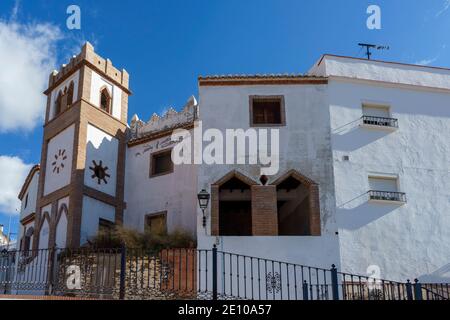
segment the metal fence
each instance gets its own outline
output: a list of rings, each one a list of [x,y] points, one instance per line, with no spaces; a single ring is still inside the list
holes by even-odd
[[[184,248],[180,249],[165,249],[158,252],[136,249],[54,249],[30,251],[17,251],[0,253],[0,294],[21,295],[48,295],[103,299],[180,299],[285,300],[449,300],[450,294],[449,284],[421,284],[417,281],[403,283],[349,274],[340,272],[333,266],[329,269],[319,268],[219,251],[215,247],[210,250]]]

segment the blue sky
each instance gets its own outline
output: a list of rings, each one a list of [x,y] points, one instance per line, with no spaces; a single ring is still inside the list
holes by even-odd
[[[122,1],[2,0],[0,4],[0,66],[7,63],[10,73],[0,75],[0,83],[10,83],[10,90],[0,84],[0,115],[8,114],[5,120],[0,120],[0,223],[7,227],[12,208],[18,204],[12,200],[29,166],[39,162],[42,131],[43,101],[39,94],[44,88],[47,77],[55,65],[65,63],[68,57],[76,53],[84,40],[91,41],[101,56],[110,58],[116,67],[125,68],[130,74],[131,88],[134,94],[130,99],[129,118],[136,112],[142,120],[147,120],[154,112],[159,113],[171,106],[179,109],[192,94],[197,95],[197,76],[209,74],[303,73],[324,53],[330,53],[361,57],[363,53],[356,44],[361,42],[390,45],[390,50],[374,54],[374,58],[393,61],[450,67],[450,0],[413,1],[409,0],[370,1],[360,0],[333,1],[267,0],[164,0],[129,0],[126,4]],[[66,26],[66,8],[73,3],[80,6],[82,15],[81,30],[68,30]],[[382,11],[382,30],[370,30],[366,27],[367,7],[372,4],[379,5]],[[18,116],[34,114],[23,123]],[[5,38],[5,31],[11,31],[16,38]],[[14,215],[12,229],[17,229],[18,219]],[[10,78],[25,84],[11,83]],[[33,56],[34,48],[41,53]],[[16,54],[25,51],[30,55]],[[33,74],[32,80],[26,70]]]

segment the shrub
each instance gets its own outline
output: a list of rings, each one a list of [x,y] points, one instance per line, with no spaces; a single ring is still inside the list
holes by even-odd
[[[119,248],[123,245],[128,248],[155,251],[172,248],[196,248],[196,241],[191,234],[185,231],[178,230],[170,234],[163,232],[154,233],[148,232],[141,233],[135,230],[119,226],[117,226],[114,230],[108,231],[101,231],[88,242],[90,247],[106,249],[107,248]]]

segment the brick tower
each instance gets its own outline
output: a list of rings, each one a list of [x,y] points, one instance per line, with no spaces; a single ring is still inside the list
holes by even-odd
[[[124,206],[124,182],[127,114],[129,90],[129,74],[124,70],[120,71],[114,67],[109,59],[104,59],[95,53],[93,46],[87,42],[78,56],[74,56],[67,65],[63,65],[59,72],[55,71],[50,75],[48,89],[44,92],[47,97],[47,102],[41,160],[41,174],[39,179],[36,228],[34,235],[33,248],[70,247],[77,247],[86,243],[90,237],[94,236],[100,228],[122,223]]]

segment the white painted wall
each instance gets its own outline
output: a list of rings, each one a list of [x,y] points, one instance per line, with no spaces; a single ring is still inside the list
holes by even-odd
[[[89,124],[87,130],[86,154],[85,171],[84,182],[85,180],[85,185],[108,194],[112,196],[116,196],[117,167],[118,155],[118,140],[101,130]],[[102,160],[102,167],[108,167],[107,173],[111,176],[106,178],[107,184],[102,181],[98,185],[98,179],[91,176],[95,173],[90,168],[94,168],[94,160],[98,166]]]
[[[81,231],[81,235],[80,244],[82,245],[86,243],[89,238],[93,237],[97,234],[99,226],[99,219],[102,218],[110,221],[115,223],[115,209],[114,207],[102,202],[86,196],[84,196],[83,199],[82,216]]]
[[[45,220],[40,231],[40,233],[39,244],[38,249],[48,249],[49,247],[49,233],[50,229],[49,224],[47,219],[45,219]]]
[[[72,125],[50,140],[48,146],[44,190],[44,195],[47,195],[64,187],[70,183],[72,166],[74,135],[74,125]],[[64,168],[60,167],[60,173],[53,172],[53,163],[55,160],[55,155],[59,154],[59,150],[65,150],[66,160],[63,160]],[[57,159],[59,164],[62,160],[61,159]]]
[[[74,100],[73,102],[77,101],[79,84],[79,70],[53,90],[51,94],[50,101],[50,107],[49,120],[52,120],[55,116],[55,103],[57,98],[60,91],[64,91],[64,89],[69,87],[70,84],[73,80],[74,86]]]
[[[30,215],[31,214],[36,212],[37,196],[38,189],[39,175],[39,171],[34,174],[32,179],[27,189],[24,194],[24,196],[21,202],[21,206],[20,219],[22,219]],[[26,207],[25,206],[25,201],[28,194],[28,203]]]
[[[340,236],[342,269],[347,272],[365,274],[368,266],[375,265],[381,267],[381,277],[401,281],[417,278],[427,281],[450,281],[448,270],[450,266],[450,191],[448,187],[450,150],[450,111],[448,107],[450,99],[450,91],[434,90],[416,87],[401,87],[391,84],[360,81],[334,77],[329,86],[329,92],[337,214]],[[333,63],[333,68],[328,73],[361,76],[365,79],[371,77],[397,82],[446,87],[450,82],[450,75],[443,76],[444,71],[405,70],[404,66],[389,66],[376,64],[362,65],[359,61],[346,64],[339,63],[340,67],[336,70],[338,63]],[[368,203],[366,193],[370,188],[368,177],[374,173],[398,176],[399,191],[406,192],[407,205],[380,204]],[[366,101],[390,105],[392,117],[399,119],[399,129],[393,132],[364,129],[359,126],[362,110],[362,104]],[[343,161],[343,155],[350,156],[350,161]]]
[[[58,248],[66,248],[67,231],[67,227],[68,221],[67,213],[63,213],[61,216],[56,228],[55,246]],[[58,209],[57,213],[59,213],[60,209],[61,209],[62,205],[66,205],[67,209],[69,209],[69,196],[58,201]]]
[[[192,233],[194,236],[196,232],[197,180],[197,171],[195,165],[184,165],[174,166],[174,172],[167,175],[150,178],[150,168],[151,154],[157,152],[167,149],[171,147],[168,143],[170,136],[165,138],[157,139],[147,143],[132,147],[127,149],[125,184],[125,202],[128,204],[124,214],[124,219],[125,225],[143,232],[145,215],[163,211],[167,211],[167,225],[169,233],[178,230],[182,230]]]
[[[223,132],[227,129],[249,129],[249,95],[283,95],[285,99],[287,126],[280,128],[280,170],[277,176],[271,177],[269,183],[291,169],[295,169],[320,184],[320,193],[322,236],[318,237],[221,237],[219,249],[230,252],[265,258],[328,268],[333,264],[339,264],[339,250],[335,212],[335,206],[329,124],[330,120],[327,105],[326,86],[296,85],[278,86],[265,85],[257,86],[200,87],[200,117],[203,122],[203,129],[216,128]],[[200,165],[199,170],[197,192],[202,189],[210,190],[210,186],[235,168],[258,182],[260,177],[260,167],[249,165]],[[197,220],[198,240],[200,248],[210,249],[216,239],[205,234],[201,221],[202,211],[197,208]],[[211,233],[208,226],[207,234]]]
[[[111,83],[102,77],[94,71],[92,71],[91,86],[90,102],[95,106],[99,107],[100,99],[100,91],[105,85],[109,91],[112,96],[112,116],[120,120],[121,118],[121,110],[122,90],[117,86]]]

